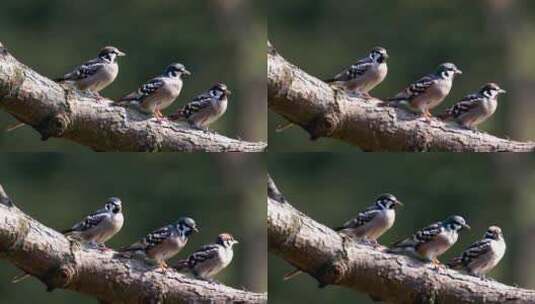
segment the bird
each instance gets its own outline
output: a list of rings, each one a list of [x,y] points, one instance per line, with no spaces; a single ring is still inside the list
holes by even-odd
[[[486,274],[492,270],[500,261],[504,256],[506,249],[506,245],[501,228],[497,226],[490,226],[485,234],[483,239],[476,242],[470,246],[459,256],[452,259],[448,264],[449,268],[466,271],[468,274],[479,277],[484,279]]]
[[[96,211],[86,217],[80,222],[68,229],[61,231],[64,235],[72,237],[81,241],[102,246],[110,239],[121,230],[124,223],[124,217],[122,213],[122,203],[120,199],[115,197],[111,197],[106,202],[103,208]]]
[[[72,71],[59,78],[54,79],[55,82],[61,83],[65,83],[73,85],[80,90],[90,91],[97,96],[97,100],[103,99],[99,92],[114,82],[119,72],[119,66],[117,61],[117,57],[126,56],[126,53],[113,46],[106,46],[100,50],[97,57],[88,61],[77,67]],[[19,128],[25,125],[25,123],[17,122],[6,127],[4,131],[9,132]]]
[[[393,195],[387,193],[379,196],[373,205],[358,213],[357,216],[343,224],[343,226],[335,228],[335,231],[349,236],[357,240],[369,240],[374,242],[389,229],[393,226],[395,219],[395,207],[404,205]]]
[[[369,207],[358,213],[356,217],[348,221],[341,226],[334,229],[335,231],[348,236],[356,240],[365,240],[377,245],[377,239],[393,226],[395,219],[395,207],[404,205],[393,195],[388,193],[380,195],[372,206]],[[297,269],[284,275],[283,279],[288,280],[303,272]]]
[[[457,242],[458,238],[458,234],[463,228],[470,229],[463,217],[456,215],[449,217],[443,221],[436,222],[418,231],[408,238],[394,244],[387,252],[399,254],[405,254],[417,258],[426,262],[433,262],[436,264],[441,264],[436,258],[441,255]]]
[[[165,261],[179,253],[186,245],[191,234],[199,231],[196,223],[192,218],[186,217],[181,217],[176,222],[160,228],[146,235],[144,238],[128,247],[119,250],[120,253],[124,255],[130,252],[141,252],[150,259],[156,261],[160,267],[164,269],[168,267]]]
[[[233,258],[233,246],[239,243],[230,233],[223,233],[218,235],[215,243],[206,245],[197,250],[186,259],[178,261],[174,266],[175,269],[180,272],[190,272],[196,277],[205,280],[212,281],[214,276],[216,275],[230,264]]]
[[[473,129],[478,125],[482,123],[492,116],[496,110],[498,105],[498,96],[507,92],[495,83],[487,83],[476,93],[465,96],[465,97],[453,106],[445,110],[443,114],[439,115],[438,118],[447,121],[454,120],[462,127],[468,129]]]
[[[119,72],[119,66],[116,58],[127,55],[124,52],[113,46],[106,46],[100,50],[97,57],[88,61],[77,67],[72,71],[59,78],[54,79],[54,81],[62,83],[71,83],[80,90],[87,90],[97,94],[100,98],[99,92],[111,84],[116,78]]]
[[[197,96],[189,103],[179,110],[174,114],[170,116],[171,120],[185,119],[193,127],[199,129],[205,129],[212,123],[219,119],[226,111],[229,97],[231,93],[226,84],[221,82],[217,82],[207,91]]]
[[[454,63],[443,63],[438,67],[434,73],[425,76],[410,85],[405,89],[393,97],[388,100],[388,104],[395,106],[401,104],[407,104],[411,110],[419,111],[426,117],[432,117],[430,110],[438,106],[447,96],[451,90],[455,76],[463,73]]]
[[[361,59],[338,74],[333,78],[324,80],[326,82],[342,88],[347,92],[364,94],[363,95],[370,99],[369,92],[382,82],[383,82],[388,73],[387,60],[389,56],[386,49],[378,46],[372,49],[367,57]]]
[[[105,242],[109,240],[120,231],[124,223],[124,217],[122,213],[122,203],[120,199],[112,196],[111,198],[107,199],[103,208],[99,209],[87,216],[81,221],[72,226],[71,228],[61,231],[65,236],[70,237],[84,244],[95,245],[105,249]],[[23,273],[13,278],[11,282],[17,283],[29,277],[29,274]]]
[[[160,112],[171,105],[180,94],[183,86],[183,78],[191,75],[191,74],[182,63],[170,63],[165,69],[162,74],[151,79],[145,83],[135,91],[123,96],[118,102],[119,105],[123,105],[132,102],[137,103],[137,104],[142,112],[155,115],[160,120],[165,116]]]

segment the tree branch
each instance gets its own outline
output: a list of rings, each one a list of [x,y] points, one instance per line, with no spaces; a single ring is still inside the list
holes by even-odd
[[[414,114],[402,109],[377,106],[384,102],[377,99],[365,100],[349,96],[301,70],[284,59],[268,42],[268,106],[270,110],[303,127],[314,140],[320,137],[330,137],[344,141],[367,151],[422,151],[495,152],[500,151],[523,152],[535,151],[535,143],[514,141],[503,139],[484,133],[461,129],[435,119],[430,122],[420,119]]]
[[[216,283],[211,283],[190,278],[173,270],[161,271],[141,260],[119,257],[114,250],[104,251],[82,247],[56,231],[43,225],[24,213],[16,207],[0,204],[0,258],[10,262],[41,280],[50,292],[56,288],[63,288],[94,296],[102,303],[267,303],[267,295],[238,290]]]
[[[43,140],[53,137],[61,137],[86,146],[98,151],[195,151],[218,152],[260,152],[265,150],[266,144],[261,142],[255,143],[232,139],[218,134],[192,129],[184,123],[175,123],[168,121],[159,122],[136,110],[112,105],[113,101],[107,99],[99,100],[95,96],[58,84],[34,71],[21,63],[0,47],[0,107],[20,121],[30,125],[41,134]]]
[[[277,200],[279,196],[268,196],[268,230],[269,250],[296,267],[308,273],[319,281],[321,287],[330,284],[342,286],[370,295],[373,299],[393,303],[430,303],[453,304],[476,303],[493,304],[514,303],[519,304],[535,303],[535,291],[511,287],[498,282],[481,280],[446,268],[436,269],[432,266],[404,256],[388,254],[345,238],[329,228],[315,221],[299,211],[286,202]],[[267,193],[278,193],[273,188]]]

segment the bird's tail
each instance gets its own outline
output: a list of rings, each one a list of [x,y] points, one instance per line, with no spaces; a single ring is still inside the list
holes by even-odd
[[[301,270],[297,269],[294,270],[285,274],[283,278],[284,281],[291,279],[296,276],[303,273]]]
[[[452,114],[449,110],[449,109],[440,114],[435,117],[438,118],[438,119],[443,121],[447,121],[452,119]]]
[[[462,268],[463,263],[462,262],[462,258],[460,257],[456,257],[452,259],[447,263],[447,265],[448,267],[454,269],[458,269]]]
[[[291,122],[287,122],[282,124],[281,124],[276,127],[275,131],[278,133],[282,132],[294,126],[295,124]]]
[[[183,271],[189,270],[189,263],[187,259],[182,259],[184,260],[180,260],[175,264],[173,266],[174,269],[180,272],[185,272]]]
[[[19,122],[9,125],[5,128],[5,132],[10,132],[15,130],[26,125],[27,124],[20,122]]]
[[[179,109],[174,113],[168,116],[168,119],[172,121],[181,120],[187,119],[186,118],[185,114],[184,116],[184,111],[181,107],[181,109]]]
[[[337,81],[336,79],[332,78],[328,79],[324,79],[323,81],[327,83],[333,83]]]
[[[12,283],[18,283],[30,277],[31,276],[27,273],[23,272],[24,273],[21,273],[17,275],[12,279]]]
[[[60,83],[66,81],[66,78],[64,77],[59,77],[61,78],[56,78],[52,80],[55,82]]]

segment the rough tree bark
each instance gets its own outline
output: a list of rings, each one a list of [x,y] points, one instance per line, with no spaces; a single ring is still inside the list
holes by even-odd
[[[34,71],[18,61],[10,54],[2,48],[0,52],[0,107],[20,121],[31,126],[40,133],[43,140],[53,137],[60,137],[87,146],[96,151],[189,151],[224,152],[263,152],[267,145],[261,142],[248,142],[230,138],[217,134],[192,129],[183,124],[164,121],[160,123],[136,110],[112,105],[113,101],[105,99],[99,101],[95,96],[58,84]]]
[[[276,188],[272,180],[268,176],[268,239],[270,251],[318,280],[321,286],[332,284],[350,288],[362,293],[369,294],[373,299],[393,303],[430,303],[453,304],[475,303],[494,304],[515,303],[519,304],[535,303],[535,291],[511,287],[495,281],[485,281],[444,268],[436,269],[432,266],[407,257],[384,253],[382,248],[377,250],[360,244],[343,237],[334,231],[306,216],[288,203]]]
[[[503,139],[484,133],[461,129],[435,119],[426,121],[403,109],[378,106],[384,102],[377,99],[366,100],[351,97],[303,71],[283,58],[268,41],[268,106],[270,110],[284,117],[291,122],[301,126],[310,134],[311,138],[330,137],[344,141],[367,151],[444,151],[467,152],[495,152],[500,151],[523,152],[535,151],[535,143],[514,141]]]
[[[114,250],[104,251],[82,247],[66,238],[60,233],[40,223],[24,213],[15,206],[0,186],[0,258],[8,261],[36,277],[44,283],[49,291],[58,288],[68,289],[96,297],[102,303],[251,303],[267,303],[267,294],[260,294],[231,288],[221,284],[202,281],[190,278],[173,270],[161,271],[141,260],[118,257]]]

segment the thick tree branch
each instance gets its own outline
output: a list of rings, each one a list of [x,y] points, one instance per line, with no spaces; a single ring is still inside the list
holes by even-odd
[[[85,248],[66,238],[58,232],[41,224],[14,206],[9,207],[0,203],[0,258],[10,262],[41,280],[50,291],[56,288],[63,288],[94,296],[102,303],[252,303],[267,303],[267,295],[238,290],[216,283],[210,283],[190,278],[173,270],[161,271],[141,260],[118,257],[113,250],[106,251]]]
[[[284,59],[268,42],[268,105],[270,110],[303,127],[313,139],[321,137],[330,137],[344,141],[367,151],[422,151],[493,152],[500,151],[523,152],[535,151],[535,142],[521,142],[498,138],[489,134],[462,129],[434,119],[430,123],[405,110],[380,106],[383,102],[377,99],[365,100],[349,96],[301,70]]]
[[[342,237],[338,233],[306,216],[286,202],[278,201],[278,195],[268,197],[268,230],[269,250],[296,267],[308,273],[319,281],[321,286],[332,284],[344,286],[369,295],[374,299],[392,303],[430,303],[453,304],[476,303],[493,304],[516,303],[535,303],[535,291],[517,288],[492,281],[485,281],[444,268],[436,269],[434,267],[404,256],[392,255],[357,243]],[[275,189],[267,193],[278,193]]]
[[[192,129],[183,124],[164,121],[160,123],[134,109],[113,106],[113,101],[105,99],[99,101],[95,96],[58,84],[44,77],[18,61],[7,52],[0,52],[0,107],[22,122],[30,125],[41,134],[43,140],[53,137],[61,137],[89,147],[98,151],[195,151],[218,152],[260,152],[265,150],[267,144],[249,142],[233,139],[217,134]]]

